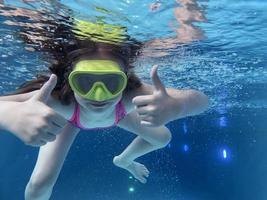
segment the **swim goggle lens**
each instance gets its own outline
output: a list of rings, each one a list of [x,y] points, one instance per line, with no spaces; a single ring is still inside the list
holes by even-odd
[[[108,89],[111,94],[115,95],[119,93],[124,89],[124,85],[125,81],[126,81],[124,77],[118,74],[89,74],[80,73],[76,74],[72,77],[72,80],[76,89],[80,94],[85,95],[93,88],[94,84],[99,83],[103,83],[106,88],[107,89]]]

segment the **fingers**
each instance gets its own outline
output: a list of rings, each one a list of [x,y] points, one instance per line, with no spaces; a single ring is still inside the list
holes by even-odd
[[[140,107],[136,107],[136,112],[140,115],[148,115],[153,113],[155,109],[151,106],[144,106]]]
[[[39,143],[39,147],[40,146],[46,145],[47,142],[43,140],[42,139]]]
[[[64,126],[62,127],[58,125],[53,122],[50,121],[49,124],[48,128],[42,130],[42,133],[39,140],[38,145],[44,145],[48,142],[51,142],[56,140],[57,135],[61,133]]]
[[[139,123],[148,127],[155,127],[155,125],[153,123],[146,121],[143,120]]]
[[[50,95],[57,83],[57,76],[54,74],[52,74],[47,82],[40,88],[39,92],[32,97],[33,101],[34,100],[40,101],[45,103],[47,102]]]
[[[152,116],[144,115],[143,116],[139,116],[139,117],[142,123],[143,122],[144,124],[151,123],[152,123],[153,119],[153,117]]]
[[[56,126],[54,122],[49,122],[49,129],[48,127],[45,131],[54,135],[57,135],[61,133],[61,132],[64,127],[65,126],[61,127],[57,125]]]
[[[144,95],[142,96],[137,96],[132,99],[132,103],[136,105],[137,106],[144,106],[148,104],[149,104],[154,101],[154,95]]]
[[[141,124],[149,126],[153,126],[154,117],[150,115],[146,114],[148,115],[144,114],[146,115],[139,115],[140,124]]]
[[[42,139],[41,140],[46,142],[50,142],[55,140],[56,139],[56,135],[52,133],[48,132],[46,132],[42,135]]]
[[[44,132],[47,133],[57,136],[58,135],[61,133],[64,127],[60,127],[52,123],[49,123],[49,124],[48,128],[44,129]]]
[[[49,124],[53,129],[58,130],[63,128],[68,122],[66,119],[59,114],[55,112],[55,114],[50,117],[49,120]]]
[[[145,125],[151,127],[155,126],[153,122],[154,122],[154,108],[151,106],[141,106],[143,107],[138,107],[135,109],[140,119],[140,124]]]
[[[29,145],[36,147],[42,146],[47,144],[47,142],[51,142],[56,140],[56,135],[48,132],[47,133],[44,129],[42,136],[34,142],[33,142]]]
[[[38,142],[32,143],[28,145],[35,147],[39,147],[45,145],[46,145],[47,142],[43,140],[39,140]]]

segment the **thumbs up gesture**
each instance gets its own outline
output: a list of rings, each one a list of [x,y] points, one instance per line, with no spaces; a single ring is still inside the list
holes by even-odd
[[[158,66],[154,65],[152,68],[150,75],[151,76],[154,88],[153,93],[152,95],[148,95],[136,96],[136,97],[132,99],[132,103],[135,104],[136,112],[139,114],[141,121],[140,123],[146,126],[154,127],[163,125],[167,123],[172,120],[173,120],[173,115],[171,111],[172,107],[171,106],[175,100],[168,94],[164,85],[158,76],[157,72]]]
[[[22,102],[10,102],[12,107],[11,112],[8,113],[12,120],[7,120],[12,122],[7,125],[7,129],[27,144],[33,146],[39,146],[44,145],[48,142],[53,141],[56,139],[57,134],[59,134],[62,128],[67,124],[67,120],[48,106],[47,107],[47,102],[52,91],[56,85],[57,81],[56,75],[52,74],[49,79],[29,100]]]

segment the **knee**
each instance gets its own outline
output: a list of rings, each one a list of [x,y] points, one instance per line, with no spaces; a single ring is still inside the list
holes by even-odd
[[[158,140],[158,145],[162,148],[169,144],[170,140],[171,142],[172,136],[172,135],[170,131],[168,131],[170,130],[166,128],[166,131],[162,132],[162,134],[160,140],[159,142]]]

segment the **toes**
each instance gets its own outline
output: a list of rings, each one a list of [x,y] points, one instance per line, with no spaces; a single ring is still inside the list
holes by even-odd
[[[149,174],[150,173],[148,169],[146,168],[143,169],[144,173]]]
[[[134,177],[142,183],[146,183],[146,179],[140,176],[141,177],[136,177],[138,176]]]
[[[148,181],[144,178],[141,178],[139,179],[141,183],[146,183]]]
[[[147,182],[146,178],[143,177],[145,176],[139,175],[134,177],[142,183],[146,183]]]
[[[147,172],[149,171],[145,172],[145,174],[148,178],[149,175],[149,172]]]
[[[142,167],[143,169],[148,171],[148,169],[144,166]]]
[[[149,175],[150,172],[149,171],[146,167],[146,166],[140,163],[133,161],[131,167],[129,167],[128,165],[127,170],[132,173],[135,178],[136,179],[140,181],[141,183],[145,184],[147,181],[147,179],[146,179]],[[132,170],[129,169],[131,168]]]

